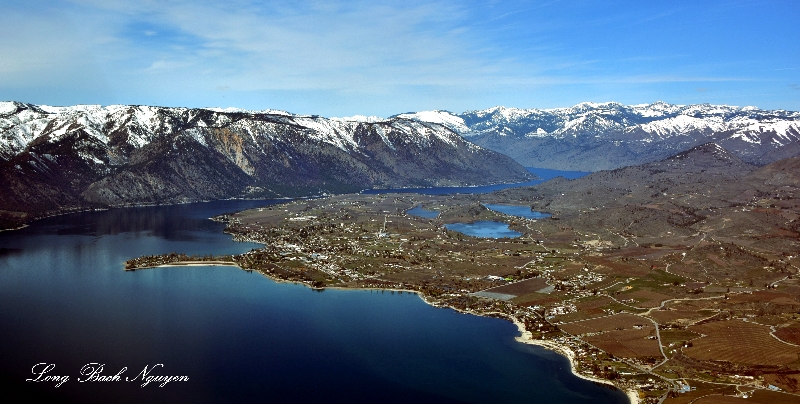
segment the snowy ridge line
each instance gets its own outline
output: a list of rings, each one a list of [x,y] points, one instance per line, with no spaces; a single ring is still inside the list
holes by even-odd
[[[775,132],[778,137],[784,140],[797,139],[798,125],[800,121],[800,112],[780,110],[764,110],[751,106],[741,107],[709,104],[677,105],[660,102],[627,106],[614,102],[598,103],[584,102],[568,108],[540,109],[522,109],[499,106],[481,110],[467,111],[460,114],[440,110],[406,113],[395,116],[426,122],[439,123],[466,137],[475,136],[490,132],[530,137],[555,137],[575,136],[577,132],[593,134],[626,133],[641,131],[659,138],[679,135],[691,131],[704,131],[713,132],[734,131],[733,135],[743,135],[753,132]]]
[[[263,136],[275,139],[274,123],[289,124],[302,127],[309,139],[330,144],[347,152],[358,152],[360,145],[354,136],[359,128],[376,131],[390,148],[394,149],[394,142],[413,143],[420,147],[428,147],[435,138],[453,146],[464,141],[444,126],[395,117],[388,119],[377,117],[356,116],[344,118],[327,118],[311,115],[297,115],[284,111],[270,109],[255,111],[233,108],[187,108],[159,107],[136,105],[80,105],[60,107],[12,102],[0,102],[0,157],[8,159],[20,153],[36,139],[55,142],[81,131],[107,145],[112,141],[109,134],[115,134],[115,143],[122,137],[127,145],[136,149],[141,148],[161,137],[182,132],[207,147],[209,141],[204,138],[204,131],[198,129],[243,126],[254,137]]]

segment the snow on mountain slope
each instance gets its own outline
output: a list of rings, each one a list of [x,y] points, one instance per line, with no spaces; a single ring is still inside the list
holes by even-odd
[[[236,113],[259,114],[282,115],[290,116],[295,115],[291,113],[283,110],[270,109],[260,110],[249,110],[240,108],[232,107],[223,108],[215,107],[202,108],[213,112],[226,113]]]
[[[745,130],[748,126],[769,123],[786,122],[797,122],[800,118],[799,112],[761,110],[755,107],[736,107],[721,105],[700,104],[696,105],[676,105],[660,102],[627,106],[615,102],[599,103],[586,102],[567,108],[543,109],[524,109],[497,107],[476,111],[468,111],[461,114],[455,114],[445,111],[424,111],[397,115],[397,116],[420,121],[439,123],[449,127],[464,136],[475,136],[504,127],[520,127],[537,126],[532,132],[541,135],[544,131],[556,136],[576,130],[629,130],[634,127],[638,127],[645,131],[662,137],[677,134],[696,129],[717,131],[732,130]],[[516,132],[517,137],[529,134]],[[775,125],[775,130],[786,130]]]
[[[567,108],[543,109],[523,109],[500,107],[454,114],[444,111],[425,111],[401,115],[415,120],[442,123],[479,145],[511,156],[523,165],[565,169],[596,170],[654,161],[688,148],[709,142],[717,142],[741,158],[753,164],[766,164],[800,151],[800,112],[762,110],[753,106],[741,107],[707,104],[677,105],[660,102],[627,106],[615,102],[597,103],[586,102]]]
[[[49,122],[48,114],[43,110],[36,108],[29,108],[24,104],[13,102],[0,102],[0,157],[5,158],[9,158],[19,153],[36,137],[42,132]]]
[[[19,223],[27,218],[77,209],[135,204],[172,203],[246,196],[252,197],[300,196],[331,192],[354,192],[367,188],[385,188],[470,185],[503,182],[517,182],[530,179],[530,173],[509,157],[474,145],[443,125],[400,118],[380,119],[329,119],[270,110],[266,113],[237,110],[170,108],[132,105],[51,107],[11,102],[0,103],[0,189],[0,226]],[[3,225],[5,216],[15,218]]]
[[[719,132],[727,129],[724,120],[720,117],[699,118],[687,115],[678,115],[675,116],[653,121],[639,126],[643,131],[663,139],[672,136],[690,133],[693,131],[708,131]]]
[[[398,117],[390,120],[374,117],[333,118],[329,119],[313,116],[294,115],[278,110],[250,111],[230,108],[226,109],[213,108],[205,109],[167,108],[144,106],[113,105],[104,107],[96,105],[81,105],[65,107],[39,106],[14,102],[1,102],[0,107],[0,157],[8,159],[23,151],[35,139],[55,142],[78,130],[84,131],[104,144],[120,145],[125,144],[134,149],[142,148],[161,137],[183,131],[202,144],[208,144],[199,130],[186,130],[191,127],[200,128],[232,127],[266,135],[273,140],[280,136],[274,125],[288,124],[301,128],[308,138],[329,144],[348,152],[358,152],[360,146],[353,136],[360,125],[386,125],[406,139],[397,141],[416,144],[421,147],[430,146],[434,138],[453,146],[462,141],[457,135],[441,127],[434,127]],[[393,146],[389,139],[385,138],[386,145]],[[449,124],[459,123],[457,119]]]
[[[406,113],[392,116],[396,118],[409,119],[418,121],[434,123],[443,125],[458,133],[464,133],[469,131],[469,129],[462,118],[447,111],[438,110],[434,111],[425,111],[414,113]]]
[[[375,116],[374,116],[354,115],[356,116],[344,117],[333,117],[329,119],[336,121],[355,122],[361,122],[372,123],[384,121],[387,119]]]

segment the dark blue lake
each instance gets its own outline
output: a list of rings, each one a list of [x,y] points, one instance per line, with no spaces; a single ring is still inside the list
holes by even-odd
[[[258,245],[234,242],[222,232],[223,225],[206,219],[217,214],[265,205],[265,201],[222,201],[174,206],[133,208],[67,215],[39,221],[24,229],[0,233],[0,390],[7,396],[18,392],[26,401],[41,398],[50,402],[106,403],[217,403],[221,402],[330,403],[626,403],[624,394],[571,376],[567,360],[553,352],[516,342],[517,328],[508,321],[467,315],[426,305],[417,295],[396,292],[328,290],[317,292],[300,285],[274,282],[262,276],[229,267],[188,267],[122,271],[123,262],[132,257],[176,251],[195,254],[244,252]],[[140,387],[141,382],[78,382],[80,368],[91,362],[104,364],[103,375],[114,375],[127,366],[123,377],[135,378],[146,366],[164,365],[151,374],[188,376],[190,381]],[[54,382],[32,383],[32,367],[39,363],[56,365],[48,375],[68,375],[70,379],[56,389]]]

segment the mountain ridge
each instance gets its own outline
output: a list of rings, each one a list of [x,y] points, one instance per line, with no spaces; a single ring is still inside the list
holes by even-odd
[[[656,161],[698,145],[710,142],[717,143],[751,164],[762,165],[800,154],[800,112],[706,104],[676,105],[658,101],[651,104],[624,105],[616,102],[596,103],[585,102],[568,108],[540,109],[526,109],[495,107],[456,114],[448,111],[425,111],[395,115],[403,118],[440,123],[449,127],[476,144],[508,155],[524,165],[548,168],[589,171],[610,169]]]
[[[100,106],[49,107],[15,102],[0,103],[0,186],[12,191],[0,194],[0,209],[11,217],[39,216],[59,211],[135,204],[174,203],[235,197],[267,197],[304,196],[324,193],[356,192],[366,188],[387,188],[485,184],[495,182],[519,182],[531,178],[527,170],[506,156],[476,146],[444,126],[399,118],[373,122],[295,115],[281,111],[269,113],[124,105]]]

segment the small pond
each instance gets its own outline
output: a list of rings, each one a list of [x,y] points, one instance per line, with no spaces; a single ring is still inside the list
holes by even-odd
[[[515,238],[520,237],[522,233],[509,229],[506,223],[494,221],[479,221],[472,223],[462,223],[446,224],[445,227],[449,230],[457,231],[473,237],[486,238]]]
[[[417,206],[407,211],[406,213],[417,216],[425,218],[436,218],[439,214],[439,212],[437,211],[426,210],[419,206]]]

